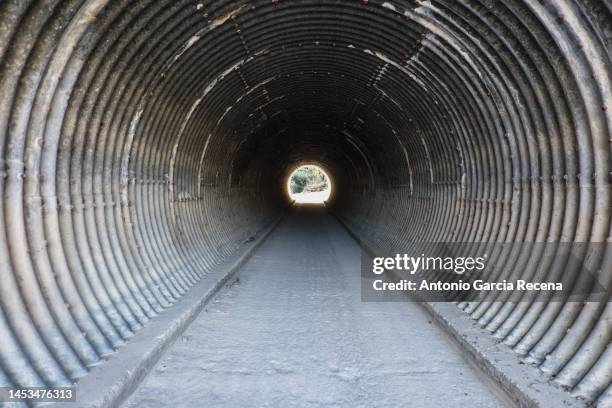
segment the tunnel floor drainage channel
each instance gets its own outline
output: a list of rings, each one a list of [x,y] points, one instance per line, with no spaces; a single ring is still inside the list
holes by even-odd
[[[465,404],[471,407],[501,407],[507,404],[463,358],[461,352],[415,303],[362,303],[360,296],[360,248],[338,222],[321,208],[297,205],[283,220],[229,283],[206,308],[165,355],[126,405],[132,408],[176,406],[185,407],[254,407],[323,406],[346,407],[403,406],[410,400],[410,406],[426,407]]]

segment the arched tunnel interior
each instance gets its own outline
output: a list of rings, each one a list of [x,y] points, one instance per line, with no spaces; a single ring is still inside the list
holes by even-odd
[[[365,240],[399,250],[412,242],[545,242],[585,243],[585,260],[606,288],[612,279],[612,252],[603,245],[611,241],[612,115],[612,3],[608,0],[330,0],[162,0],[4,0],[0,2],[0,192],[0,386],[66,386],[82,378],[103,360],[110,359],[144,326],[178,302],[200,279],[291,206],[285,188],[290,172],[302,163],[317,163],[331,176],[334,189],[325,207]],[[612,406],[612,308],[607,298],[597,302],[503,302],[496,298],[456,304],[485,330],[577,398],[604,406]],[[508,256],[503,262],[515,274],[545,273],[550,265],[541,254],[534,254],[527,266]],[[581,275],[569,269],[569,281],[580,282]]]

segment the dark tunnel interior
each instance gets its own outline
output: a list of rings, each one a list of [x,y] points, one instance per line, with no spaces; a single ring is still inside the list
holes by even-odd
[[[412,242],[561,242],[594,244],[611,242],[612,110],[612,4],[609,0],[453,0],[329,1],[307,0],[174,0],[170,1],[86,0],[45,1],[3,0],[0,4],[0,192],[0,385],[58,386],[72,383],[111,355],[149,321],[177,302],[192,286],[290,205],[285,189],[288,175],[300,164],[317,163],[332,177],[334,188],[326,207],[366,240],[400,249]],[[479,324],[573,393],[589,401],[612,403],[612,305],[608,302],[502,302],[489,298],[480,302],[457,303]],[[589,248],[588,264],[607,288],[612,280],[612,252]],[[552,261],[537,256],[525,264],[505,254],[505,273],[533,275],[537,265],[544,274]],[[581,281],[576,270],[566,270],[570,281]]]

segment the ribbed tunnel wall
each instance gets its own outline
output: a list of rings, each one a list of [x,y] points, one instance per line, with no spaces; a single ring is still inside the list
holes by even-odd
[[[612,91],[612,4],[610,0],[500,1],[491,0],[361,1],[251,1],[3,0],[0,4],[0,154],[2,161],[0,224],[0,385],[68,385],[115,351],[152,318],[172,305],[212,268],[270,222],[288,204],[284,188],[288,172],[299,163],[319,162],[332,175],[335,189],[330,205],[333,211],[369,240],[398,249],[411,241],[515,242],[610,242]],[[611,302],[498,302],[488,299],[459,305],[496,336],[578,396],[612,405]],[[606,286],[612,278],[612,252],[591,249],[586,261]],[[530,264],[514,272],[528,277],[538,263],[537,255]]]

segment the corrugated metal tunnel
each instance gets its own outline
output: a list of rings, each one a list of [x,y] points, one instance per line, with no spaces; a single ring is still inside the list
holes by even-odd
[[[171,306],[211,269],[272,220],[289,204],[285,189],[288,174],[301,163],[318,163],[332,176],[334,188],[329,207],[366,239],[399,248],[412,241],[527,242],[587,242],[585,260],[606,288],[612,279],[612,252],[598,244],[611,242],[612,114],[612,3],[608,0],[249,1],[3,0],[0,4],[0,192],[0,386],[60,386],[70,384],[114,352],[151,319]],[[611,302],[501,302],[489,299],[458,304],[486,329],[575,395],[608,407],[612,404]],[[564,259],[534,254],[527,264],[507,256],[505,272],[530,275]],[[581,280],[574,270],[566,270],[572,281]]]

